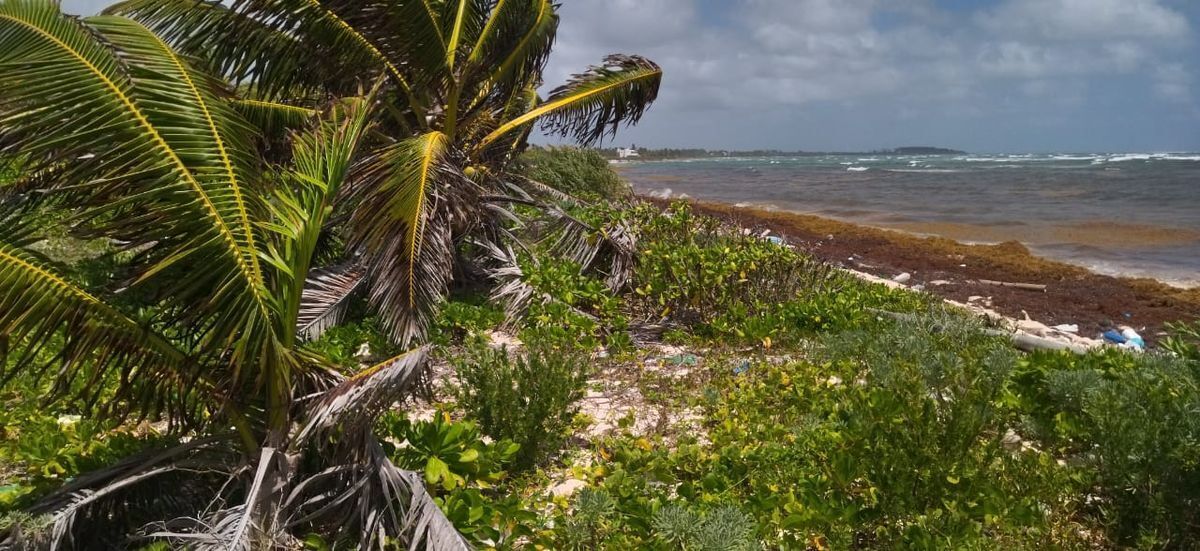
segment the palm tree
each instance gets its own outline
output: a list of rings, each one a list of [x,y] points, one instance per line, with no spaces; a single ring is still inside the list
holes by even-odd
[[[533,205],[554,219],[566,237],[564,250],[585,264],[595,259],[598,245],[629,254],[629,243],[607,239],[614,232],[588,227],[556,207],[565,197],[511,173],[508,162],[523,150],[534,125],[590,145],[615,132],[621,123],[636,123],[657,95],[662,70],[653,62],[637,56],[613,55],[543,97],[537,95],[559,22],[558,5],[551,0],[240,0],[229,3],[192,0],[127,0],[109,9],[145,23],[186,54],[204,60],[214,71],[239,84],[255,101],[256,117],[273,119],[271,111],[311,105],[328,96],[351,94],[363,79],[384,79],[376,125],[380,139],[356,162],[354,184],[347,192],[358,207],[348,217],[347,240],[360,255],[358,277],[345,279],[345,292],[365,285],[387,328],[402,345],[419,341],[444,295],[456,261],[456,243],[477,242],[476,251],[501,251],[480,261],[511,270],[513,255],[502,246],[513,237],[503,229],[514,204]],[[618,270],[610,280],[618,285],[626,279]]]
[[[158,3],[177,17],[148,26],[114,14],[80,19],[62,15],[54,0],[0,0],[0,152],[18,152],[25,160],[25,175],[0,195],[0,355],[0,382],[18,373],[41,373],[52,381],[55,396],[75,399],[101,417],[166,419],[179,445],[145,452],[72,482],[31,509],[54,516],[53,531],[32,545],[114,545],[133,532],[193,548],[266,548],[304,531],[359,534],[361,548],[380,548],[395,540],[412,547],[459,548],[467,546],[425,492],[419,476],[392,466],[371,431],[376,416],[402,397],[424,362],[423,346],[348,376],[304,344],[341,318],[349,295],[366,283],[369,298],[403,344],[418,341],[450,278],[456,240],[469,236],[489,245],[509,234],[495,205],[543,202],[522,194],[504,170],[536,119],[548,117],[555,127],[592,140],[622,121],[635,121],[655,94],[659,70],[647,61],[621,57],[578,78],[542,103],[533,91],[553,33],[553,5],[532,21],[502,2],[404,2],[364,6],[353,22],[380,19],[396,35],[366,38],[315,0],[235,4]],[[62,213],[77,236],[105,240],[122,251],[122,269],[100,286],[82,286],[33,247],[47,232],[44,212]],[[327,241],[345,224],[349,251],[328,265]],[[244,43],[212,43],[187,33],[206,32],[249,33]],[[445,45],[445,61],[422,67],[431,44]],[[150,2],[121,7],[154,24]],[[416,5],[455,14],[449,26]],[[467,69],[496,68],[488,77],[465,77]],[[236,90],[204,69],[215,69],[239,84]],[[12,532],[7,544],[35,536]],[[450,94],[459,99],[439,106],[434,100]]]

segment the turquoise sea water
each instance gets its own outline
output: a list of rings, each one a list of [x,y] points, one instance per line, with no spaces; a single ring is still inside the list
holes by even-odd
[[[641,193],[685,195],[701,199],[802,212],[921,234],[939,235],[967,242],[1020,241],[1040,255],[1081,265],[1105,274],[1152,277],[1181,286],[1200,286],[1200,153],[1161,153],[1149,154],[972,155],[908,156],[827,156],[784,158],[719,158],[696,160],[624,163],[617,166],[621,174]]]

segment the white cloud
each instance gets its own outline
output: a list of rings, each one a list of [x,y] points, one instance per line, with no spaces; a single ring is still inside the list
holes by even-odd
[[[996,8],[982,13],[976,17],[982,27],[1000,36],[1031,38],[1053,41],[1088,40],[1106,40],[1126,38],[1138,38],[1158,41],[1182,39],[1189,34],[1189,24],[1185,16],[1161,4],[1160,0],[1009,0]]]

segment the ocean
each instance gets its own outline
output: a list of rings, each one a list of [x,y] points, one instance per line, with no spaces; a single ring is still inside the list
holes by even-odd
[[[1176,286],[1200,286],[1200,153],[1163,153],[1155,154],[1069,154],[896,156],[882,155],[699,159],[695,160],[630,162],[615,165],[638,193],[678,196],[804,213],[923,235],[935,235],[971,243],[1021,242],[1037,255],[1079,265],[1102,274],[1154,278]]]

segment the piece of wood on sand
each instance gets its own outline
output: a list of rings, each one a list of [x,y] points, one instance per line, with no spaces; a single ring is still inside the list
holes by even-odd
[[[1014,288],[1033,291],[1046,292],[1047,286],[1041,284],[1019,283],[996,281],[992,280],[980,279],[978,283],[986,285]]]

